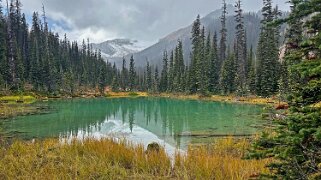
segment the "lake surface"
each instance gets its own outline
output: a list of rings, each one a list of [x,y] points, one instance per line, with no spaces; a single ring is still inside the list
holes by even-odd
[[[260,117],[262,106],[213,102],[190,100],[179,100],[163,98],[122,98],[114,99],[99,98],[95,99],[83,99],[61,100],[38,103],[37,105],[49,106],[50,114],[43,114],[19,117],[6,121],[3,125],[7,132],[20,132],[19,137],[27,139],[53,137],[68,137],[75,136],[79,138],[88,137],[100,137],[107,136],[124,137],[134,142],[146,144],[156,141],[168,146],[186,149],[188,144],[206,141],[206,135],[230,135],[253,134],[259,130],[255,128],[263,123]]]

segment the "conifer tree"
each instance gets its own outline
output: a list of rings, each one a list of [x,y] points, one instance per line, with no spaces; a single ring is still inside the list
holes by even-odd
[[[153,83],[154,81],[153,88],[154,90],[153,91],[154,93],[158,93],[159,91],[159,82],[160,84],[159,80],[160,82],[159,78],[159,74],[157,66],[155,69],[154,79]]]
[[[199,75],[200,70],[199,67],[201,55],[201,30],[200,28],[201,24],[200,20],[200,16],[198,15],[196,20],[194,21],[192,29],[192,36],[191,41],[192,39],[192,49],[191,62],[189,76],[189,88],[191,93],[197,93],[200,87],[199,80],[200,73]]]
[[[236,88],[236,84],[235,80],[236,80],[237,67],[234,54],[228,51],[228,58],[224,61],[221,73],[220,86],[223,94],[230,94],[235,92]]]
[[[198,92],[199,92],[203,95],[205,95],[207,92],[208,87],[207,68],[206,66],[207,64],[205,42],[205,27],[203,26],[201,31],[200,40],[200,49],[198,62],[196,67],[197,69],[196,73],[197,79],[197,84],[199,84],[199,87]]]
[[[147,61],[146,70],[146,87],[147,91],[150,91],[148,92],[152,91],[152,71],[150,66],[149,61]]]
[[[11,85],[11,89],[15,90],[18,88],[16,72],[17,53],[16,52],[16,43],[15,39],[13,26],[15,18],[15,11],[13,3],[13,1],[11,0],[10,2],[10,6],[8,14],[7,23],[7,47],[8,55],[7,55],[9,67],[9,71],[10,77],[9,81]]]
[[[209,68],[210,66],[209,73],[209,91],[213,93],[217,93],[219,90],[219,86],[220,66],[218,54],[217,41],[217,34],[216,31],[213,37],[210,53],[210,63]]]
[[[290,65],[290,73],[296,73],[296,80],[290,82],[291,90],[288,100],[290,107],[290,111],[287,117],[283,119],[279,119],[275,121],[277,128],[274,129],[275,133],[263,133],[262,137],[254,144],[255,151],[250,155],[253,157],[267,157],[277,159],[268,166],[274,173],[268,176],[275,179],[320,179],[321,147],[321,115],[320,106],[316,105],[321,102],[321,57],[320,55],[321,37],[318,33],[321,29],[321,14],[316,12],[321,12],[321,2],[317,0],[303,1],[291,0],[292,7],[292,11],[289,17],[284,21],[297,28],[299,22],[304,22],[299,29],[306,31],[308,35],[304,34],[295,34],[287,39],[287,51],[285,59]],[[305,39],[310,43],[306,43]]]
[[[169,66],[168,85],[167,91],[172,92],[173,90],[173,81],[175,72],[174,67],[174,53],[175,52],[171,51],[170,58]]]
[[[160,92],[166,92],[168,88],[168,58],[167,51],[164,51],[163,56],[163,66],[161,74],[160,85],[160,89],[159,87]]]
[[[107,66],[102,63],[103,65],[99,67],[99,72],[98,81],[99,89],[101,93],[104,93],[105,87],[107,83],[106,81],[107,71]],[[101,51],[99,50],[98,54],[98,58],[97,60],[101,62],[103,62],[102,56],[101,55]]]
[[[258,47],[258,51],[257,55],[258,59],[257,80],[257,91],[258,95],[264,96],[268,96],[272,95],[276,93],[278,88],[278,76],[279,61],[278,51],[279,53],[278,44],[278,36],[276,36],[277,27],[269,25],[277,18],[273,12],[272,4],[272,0],[264,0],[264,6],[262,9],[262,13],[263,17],[261,30],[259,42]]]
[[[136,78],[135,64],[133,54],[130,59],[130,63],[129,74],[129,87],[130,91],[134,91],[136,84],[135,82]]]
[[[204,65],[206,79],[207,85],[207,89],[205,89],[209,92],[210,75],[211,61],[212,56],[211,52],[212,54],[211,39],[212,41],[211,37],[211,33],[209,32],[208,32],[206,40],[204,52],[205,54],[204,53],[205,63],[204,61],[205,67]]]
[[[123,56],[122,68],[121,73],[121,87],[123,91],[126,91],[128,83],[128,70],[126,66],[126,60]]]
[[[176,48],[175,49],[174,65],[173,67],[174,71],[173,76],[173,87],[174,91],[179,92],[181,92],[183,88],[183,83],[182,79],[184,75],[185,65],[184,66],[183,48],[182,43],[179,39],[178,42],[178,44]]]
[[[251,45],[250,52],[248,54],[248,64],[247,64],[249,71],[247,78],[248,82],[247,82],[249,90],[251,94],[255,94],[256,90],[256,67],[254,59],[253,47]]]
[[[6,23],[3,14],[1,4],[2,3],[1,0],[0,1],[0,78],[1,84],[2,84],[0,88],[4,88],[8,85],[9,77],[10,79],[9,70],[9,66],[7,58],[7,53],[6,55],[7,50],[6,45]]]
[[[225,0],[223,0],[222,14],[221,19],[221,28],[220,35],[221,33],[220,44],[220,49],[219,53],[220,57],[220,65],[219,63],[220,67],[225,60],[226,58],[227,43],[226,45],[227,37],[226,21],[227,11],[227,5]]]
[[[236,39],[235,56],[237,64],[237,84],[239,93],[242,95],[246,92],[246,84],[247,80],[246,73],[246,69],[247,61],[245,52],[246,52],[245,36],[245,32],[243,19],[243,15],[242,13],[243,11],[241,7],[241,0],[237,0],[235,7],[236,9],[235,22],[236,20]]]

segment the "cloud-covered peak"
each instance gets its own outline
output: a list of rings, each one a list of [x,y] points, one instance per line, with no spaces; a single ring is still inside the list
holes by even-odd
[[[122,38],[137,39],[146,46],[156,42],[165,35],[189,24],[196,18],[197,14],[203,16],[217,9],[221,8],[222,4],[222,0],[143,0],[55,0],[21,0],[23,7],[23,11],[30,15],[34,11],[41,11],[42,4],[45,5],[47,16],[52,20],[51,23],[52,30],[62,34],[67,33],[68,37],[73,40],[80,40],[90,38],[91,42],[101,42],[109,39]],[[243,0],[243,6],[246,11],[258,11],[262,5],[262,0]],[[281,9],[288,9],[285,2],[289,0],[275,0],[274,2],[278,3]],[[227,3],[234,4],[234,0],[227,0]]]

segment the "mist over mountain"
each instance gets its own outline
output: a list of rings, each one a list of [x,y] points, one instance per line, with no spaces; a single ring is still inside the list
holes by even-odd
[[[110,59],[117,58],[121,58],[129,54],[133,54],[138,52],[143,49],[142,47],[138,45],[138,41],[137,40],[123,39],[113,39],[115,40],[110,40],[100,43],[91,43],[93,49],[100,49],[103,57],[106,59],[112,58]]]
[[[125,58],[129,60],[130,56],[133,55],[135,59],[135,63],[137,67],[141,67],[146,65],[147,60],[154,66],[158,66],[162,65],[163,52],[166,50],[169,52],[173,50],[176,46],[179,39],[182,41],[183,45],[185,63],[189,63],[190,59],[191,45],[191,38],[192,24],[188,26],[171,33],[165,37],[161,39],[155,44],[141,51],[135,52],[133,53],[128,51],[128,54],[124,53],[125,54]],[[255,50],[256,48],[259,37],[260,32],[261,12],[244,12],[244,23],[246,28],[247,44],[249,49],[252,45]],[[221,21],[220,17],[222,13],[220,8],[212,12],[201,19],[202,26],[204,26],[206,30],[206,36],[209,31],[213,37],[215,31],[218,35],[218,41],[220,37]],[[235,12],[235,7],[232,5],[228,5],[227,8],[228,15],[226,25],[228,33],[227,32],[228,36],[227,40],[229,47],[232,47],[235,36],[235,27],[236,25],[234,16]],[[108,61],[114,63],[114,61],[119,68],[122,62],[122,57],[111,56],[107,57]],[[105,53],[109,51],[101,50]]]

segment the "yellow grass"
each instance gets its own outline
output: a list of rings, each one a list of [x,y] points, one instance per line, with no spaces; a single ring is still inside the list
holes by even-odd
[[[23,115],[32,114],[38,112],[37,108],[35,107],[24,104],[18,104],[10,103],[8,104],[0,104],[0,119],[5,118],[14,117],[19,115]]]
[[[313,105],[312,106],[312,107],[317,108],[321,108],[321,102],[317,103]]]
[[[115,98],[130,97],[147,97],[148,95],[148,93],[144,92],[107,92],[106,95],[108,98],[113,98],[117,97]]]
[[[4,97],[0,97],[0,102],[1,102],[8,101],[6,102],[13,104],[11,103],[16,103],[18,101],[23,101],[23,103],[32,103],[36,101],[36,98],[32,96],[2,96]]]
[[[242,158],[249,144],[246,140],[237,141],[230,138],[228,139],[219,141],[214,145],[195,148],[190,148],[187,155],[176,155],[174,166],[172,166],[169,158],[163,149],[159,152],[150,152],[146,153],[143,146],[135,146],[125,141],[117,143],[112,140],[108,139],[97,140],[89,139],[82,142],[77,141],[73,141],[69,144],[62,143],[57,140],[45,140],[32,143],[22,142],[16,142],[9,147],[0,149],[0,179],[247,179],[262,172],[267,172],[265,166],[268,160],[243,160]]]
[[[203,146],[196,148],[190,148],[187,156],[183,157],[179,155],[176,155],[175,174],[179,179],[242,179],[257,178],[260,173],[267,173],[269,172],[266,166],[271,160],[249,160],[243,159],[246,152],[250,145],[248,141],[244,140],[236,140],[232,138],[218,140],[214,145]]]
[[[263,104],[261,105],[270,104],[275,104],[273,105],[279,104],[279,100],[276,98],[265,98],[254,96],[239,97],[234,95],[223,96],[219,95],[214,95],[207,97],[203,97],[199,95],[194,95],[178,94],[162,93],[156,96],[172,98],[179,99],[183,99],[202,100],[213,101],[222,102],[237,103],[256,104]],[[284,102],[280,102],[283,103],[284,105]]]

